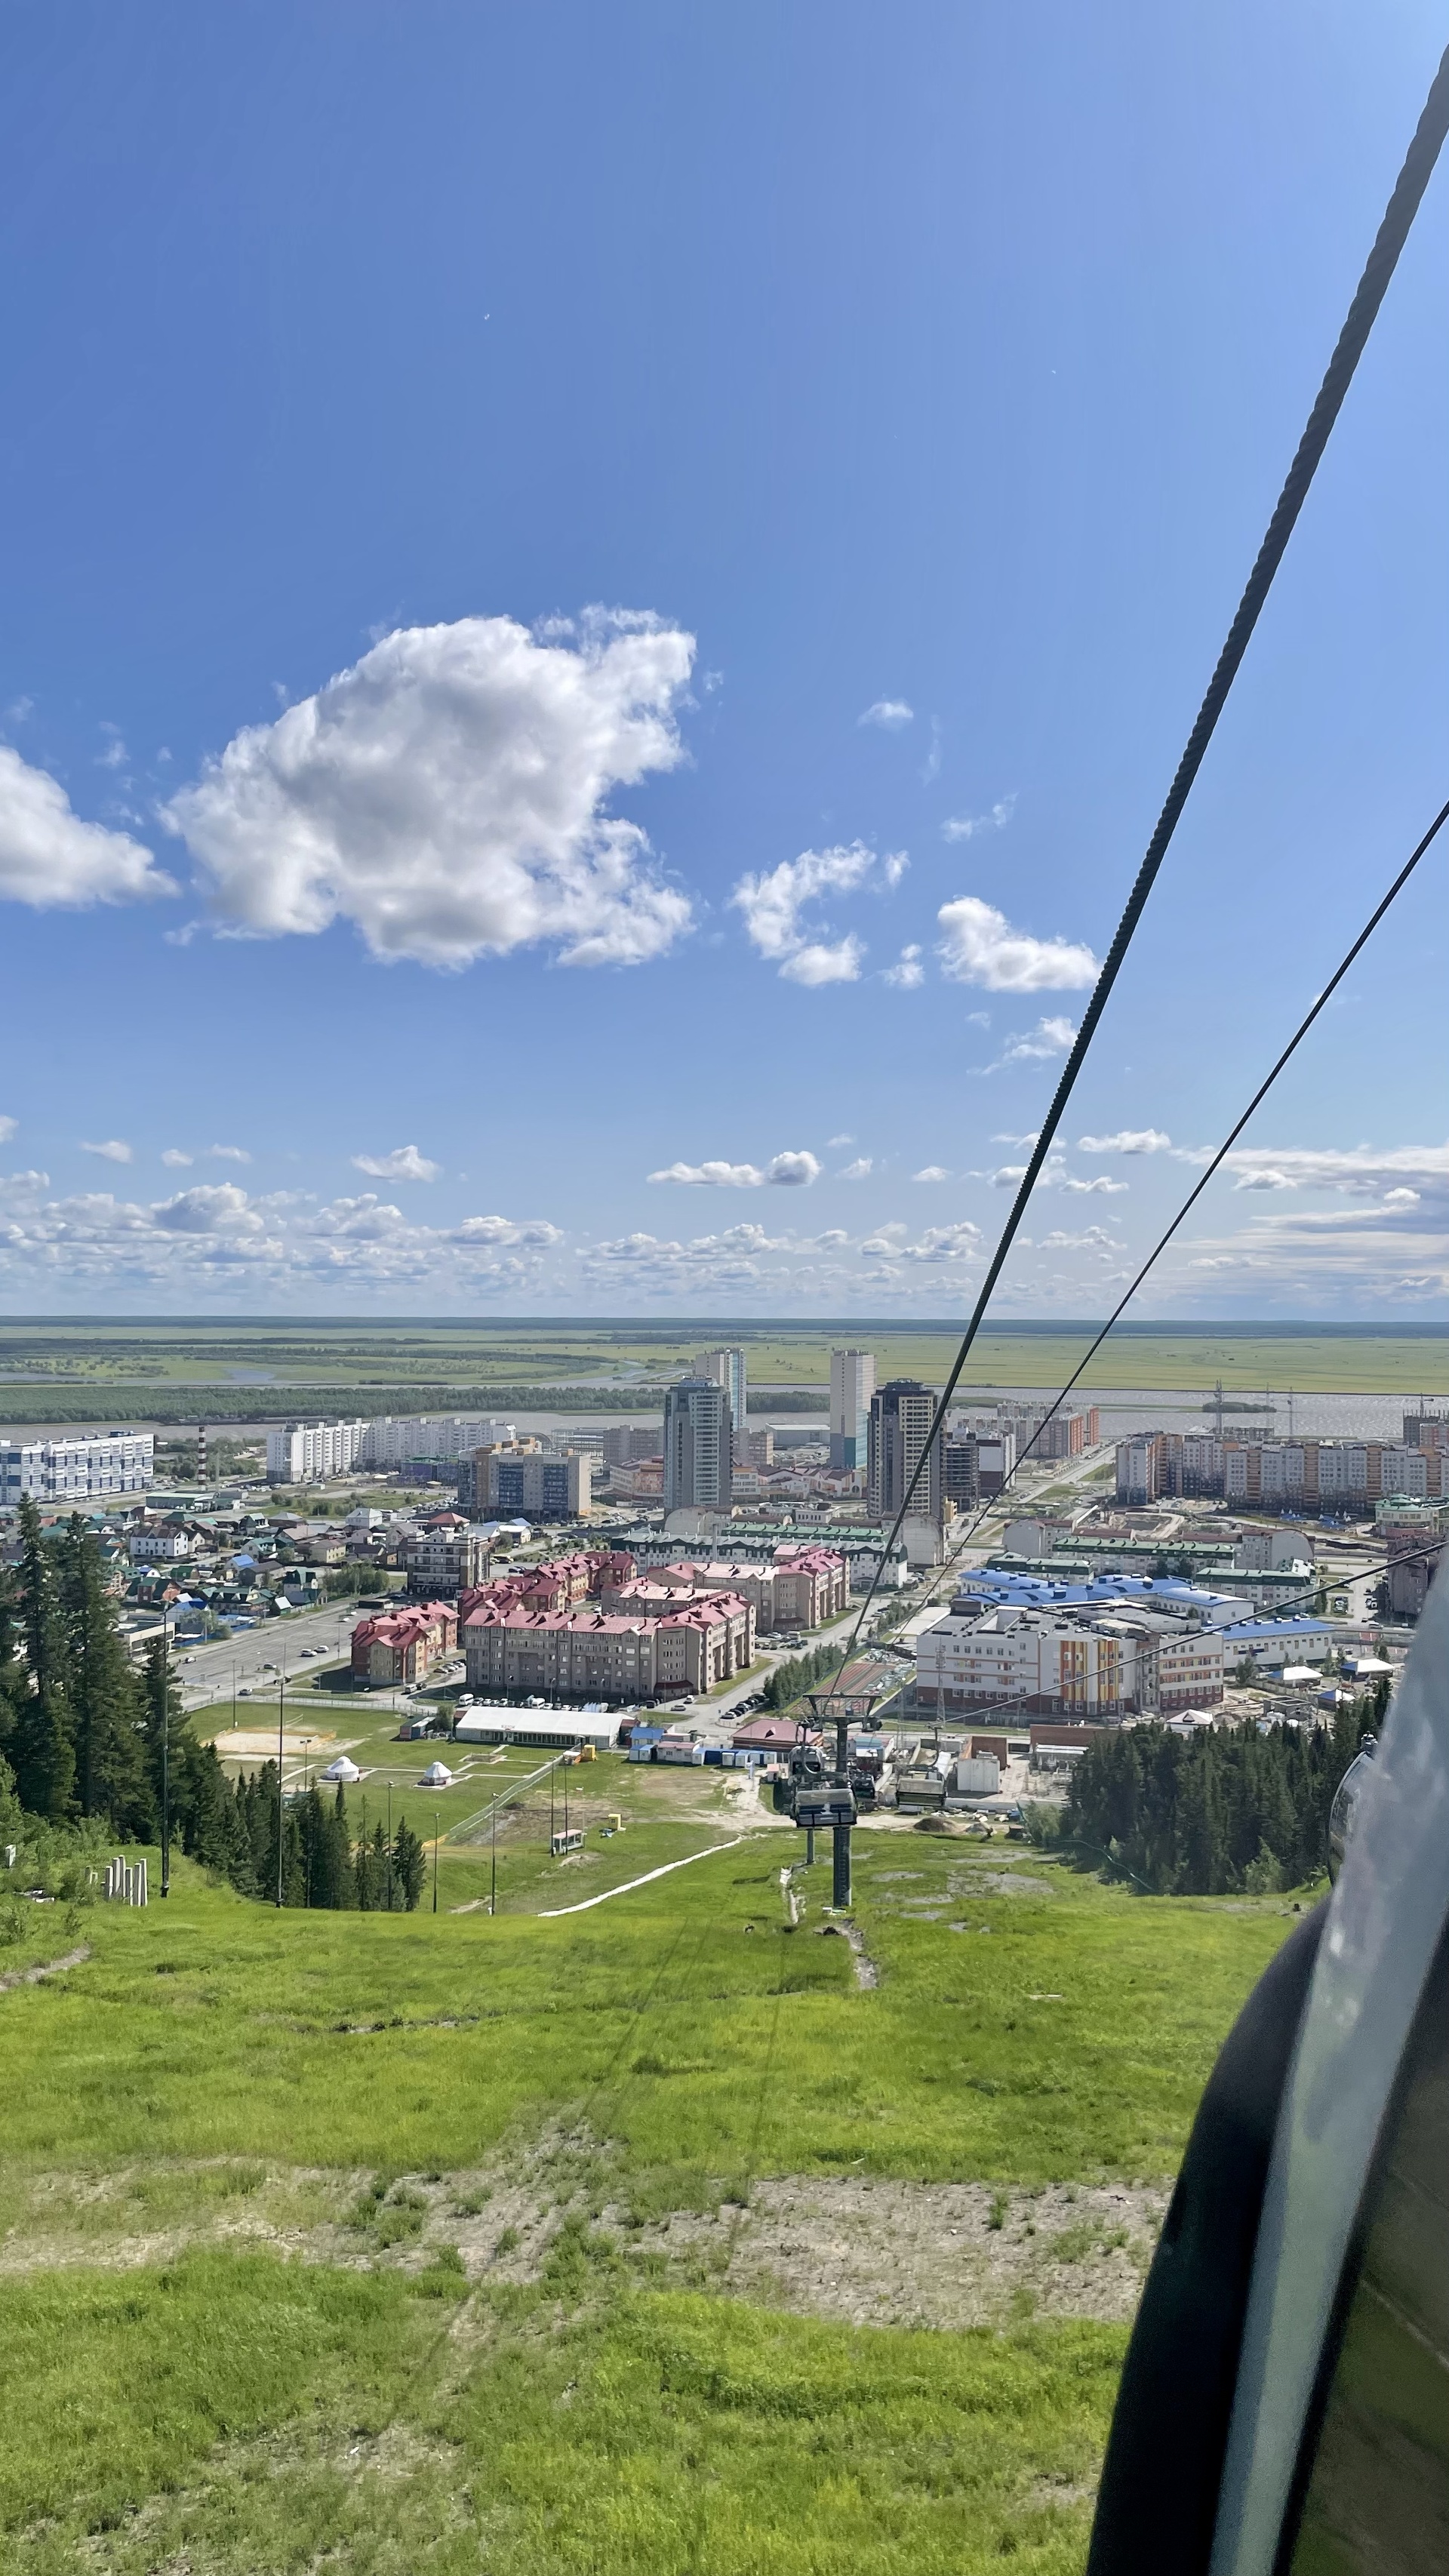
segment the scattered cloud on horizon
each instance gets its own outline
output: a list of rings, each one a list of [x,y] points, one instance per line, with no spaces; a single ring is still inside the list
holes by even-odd
[[[732,1164],[724,1161],[708,1161],[695,1165],[680,1161],[647,1175],[650,1184],[739,1188],[810,1186],[819,1178],[823,1167],[815,1155],[805,1150],[778,1152],[764,1168],[747,1163]]]
[[[356,1154],[351,1159],[354,1167],[370,1176],[395,1181],[426,1183],[437,1179],[442,1169],[440,1164],[423,1156],[416,1144],[407,1144],[380,1155]]]

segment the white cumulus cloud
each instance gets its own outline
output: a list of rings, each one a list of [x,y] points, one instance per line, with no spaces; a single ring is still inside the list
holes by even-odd
[[[31,766],[11,748],[0,743],[0,897],[41,909],[132,901],[176,894],[175,882],[155,865],[152,852],[126,834],[83,819],[74,812],[64,789],[48,772]]]
[[[950,1177],[949,1171],[944,1167],[932,1164],[922,1168],[912,1175],[914,1181],[920,1183],[938,1183],[947,1181]]]
[[[905,852],[891,853],[880,863],[874,851],[859,841],[819,851],[807,851],[758,875],[746,875],[736,884],[729,903],[743,914],[748,936],[760,955],[777,965],[782,977],[809,985],[858,980],[865,953],[864,943],[852,933],[833,941],[811,938],[801,917],[806,906],[829,894],[855,892],[877,869],[886,888],[895,887],[906,865]]]
[[[763,1186],[799,1186],[813,1184],[823,1168],[814,1154],[807,1151],[785,1151],[774,1156],[764,1168],[747,1163],[732,1163],[716,1159],[693,1165],[680,1160],[647,1176],[650,1183],[733,1188],[755,1188]]]
[[[395,1181],[430,1182],[438,1177],[441,1165],[423,1156],[416,1144],[406,1144],[385,1154],[373,1156],[360,1154],[351,1158],[354,1167],[371,1176]]]
[[[129,1164],[133,1159],[133,1149],[129,1143],[119,1139],[111,1139],[102,1141],[83,1141],[81,1147],[82,1151],[119,1164]]]
[[[859,726],[872,726],[889,731],[897,730],[913,722],[914,710],[906,701],[895,699],[880,699],[868,706],[856,720]]]
[[[207,1149],[208,1158],[243,1165],[250,1164],[252,1158],[249,1150],[236,1145],[215,1143]]]
[[[944,935],[938,949],[944,972],[953,979],[992,990],[1021,992],[1082,987],[1094,983],[1099,965],[1089,947],[1056,939],[1043,940],[1011,926],[1002,912],[979,897],[964,896],[941,907],[937,916]]]
[[[898,963],[882,971],[882,981],[899,989],[916,989],[924,982],[924,968],[921,962],[921,950],[919,944],[912,944],[902,949]]]
[[[19,1122],[13,1115],[0,1115],[0,1143],[10,1141],[18,1131]]]
[[[180,1149],[168,1148],[163,1151],[160,1157],[162,1164],[169,1168],[186,1168],[192,1165],[194,1158],[191,1154]]]
[[[837,1177],[850,1181],[863,1180],[871,1175],[873,1168],[873,1157],[857,1157],[840,1171]]]
[[[317,934],[339,918],[355,923],[375,957],[450,967],[546,941],[567,965],[633,964],[664,953],[690,924],[688,897],[659,880],[643,830],[604,811],[610,793],[683,759],[675,715],[693,663],[694,639],[650,617],[595,613],[542,639],[505,616],[397,631],[271,724],[246,727],[164,811],[169,826],[187,840],[222,921],[250,935]]]

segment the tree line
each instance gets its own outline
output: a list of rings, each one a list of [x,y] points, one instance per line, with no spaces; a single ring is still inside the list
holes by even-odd
[[[1329,1812],[1339,1783],[1366,1735],[1377,1730],[1387,1703],[1387,1683],[1338,1711],[1330,1727],[1299,1729],[1281,1723],[1261,1732],[1257,1721],[1180,1736],[1158,1723],[1096,1735],[1075,1764],[1064,1810],[1035,1809],[1032,1822],[1040,1838],[1058,1843],[1088,1869],[1106,1861],[1155,1894],[1269,1893],[1302,1884],[1327,1868]]]
[[[275,1898],[278,1876],[277,1769],[275,1763],[230,1785],[213,1746],[198,1742],[186,1725],[163,1637],[153,1641],[139,1670],[127,1659],[95,1534],[75,1516],[59,1538],[47,1537],[28,1497],[20,1505],[20,1563],[0,1581],[0,1825],[27,1868],[98,1851],[105,1840],[156,1845],[165,1816],[173,1846],[249,1896]],[[331,1803],[314,1790],[281,1801],[283,1902],[409,1911],[419,1903],[424,1875],[423,1845],[404,1819],[390,1840],[381,1825],[351,1837],[341,1790]]]
[[[765,1704],[771,1709],[782,1710],[793,1704],[815,1683],[834,1671],[842,1661],[842,1649],[837,1645],[823,1645],[800,1656],[784,1660],[774,1668],[764,1686],[763,1695]]]

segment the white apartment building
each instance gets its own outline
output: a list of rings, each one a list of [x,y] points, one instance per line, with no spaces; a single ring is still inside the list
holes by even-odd
[[[515,1424],[487,1417],[378,1417],[365,1424],[356,1463],[384,1470],[404,1467],[414,1460],[457,1461],[481,1447],[513,1444],[518,1436]]]
[[[1171,1626],[1125,1609],[1072,1618],[1028,1608],[1003,1605],[975,1618],[949,1613],[917,1637],[917,1706],[954,1716],[1013,1703],[1037,1712],[1083,1718],[1217,1705],[1223,1696],[1224,1652],[1222,1633],[1190,1621]]]
[[[154,1479],[154,1434],[120,1431],[85,1433],[21,1442],[0,1440],[0,1505],[16,1506],[23,1496],[40,1503],[78,1503],[146,1490]]]
[[[829,1464],[837,1471],[863,1472],[867,1463],[868,1429],[871,1401],[876,1389],[876,1357],[873,1351],[854,1349],[834,1349],[830,1361],[829,1438]]]
[[[294,1423],[269,1428],[267,1439],[267,1474],[269,1482],[295,1484],[314,1482],[350,1472],[357,1461],[368,1424],[360,1419],[336,1422]]]

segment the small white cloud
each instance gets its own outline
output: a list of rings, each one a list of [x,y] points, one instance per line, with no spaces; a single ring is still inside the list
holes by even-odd
[[[993,1135],[990,1141],[997,1143],[1029,1148],[1037,1143],[1040,1131],[1028,1131],[1024,1133],[998,1133]]]
[[[899,730],[913,721],[914,711],[906,701],[894,699],[882,699],[876,701],[862,712],[856,722],[861,726],[872,726],[889,731]]]
[[[915,1182],[933,1184],[947,1181],[950,1177],[949,1171],[944,1167],[932,1164],[922,1168],[911,1176]]]
[[[1291,1190],[1298,1186],[1297,1180],[1280,1170],[1268,1166],[1244,1173],[1235,1184],[1236,1191],[1249,1191]]]
[[[186,1168],[191,1166],[194,1158],[191,1154],[175,1148],[170,1148],[163,1151],[160,1158],[164,1166],[171,1168]]]
[[[1149,1128],[1136,1131],[1123,1130],[1108,1136],[1083,1136],[1078,1139],[1079,1150],[1093,1154],[1145,1155],[1171,1150],[1171,1137],[1163,1131]]]
[[[937,917],[945,935],[938,950],[946,974],[956,980],[998,991],[1028,991],[1082,987],[1095,982],[1099,964],[1089,947],[1057,939],[1043,940],[1013,927],[999,910],[978,897],[966,896],[940,907]]]
[[[921,962],[921,950],[919,945],[911,945],[904,948],[897,963],[883,971],[882,980],[899,989],[915,989],[924,982],[924,968]]]
[[[1100,1175],[1089,1181],[1072,1176],[1061,1176],[1060,1186],[1069,1193],[1106,1195],[1125,1194],[1131,1186],[1124,1181],[1114,1179],[1106,1175]]]
[[[96,765],[116,769],[124,767],[129,759],[129,753],[118,728],[113,725],[103,723],[101,730],[109,737],[104,749],[97,757]]]
[[[1040,1020],[1032,1030],[1018,1033],[1009,1040],[1001,1056],[985,1066],[971,1070],[989,1076],[1011,1064],[1049,1059],[1069,1051],[1077,1034],[1074,1024],[1067,1017],[1047,1017]]]
[[[870,1176],[873,1170],[873,1157],[860,1157],[845,1166],[837,1176],[841,1179],[849,1181],[862,1180]]]
[[[1053,1231],[1043,1238],[1041,1248],[1046,1249],[1084,1248],[1109,1251],[1115,1253],[1121,1250],[1121,1243],[1100,1226],[1093,1226],[1080,1232]]]
[[[245,1165],[251,1163],[252,1157],[248,1150],[234,1145],[214,1144],[207,1150],[209,1159]]]
[[[1012,819],[1016,798],[1014,793],[996,802],[984,815],[949,817],[942,825],[942,836],[950,843],[967,842],[981,834],[1004,829]]]
[[[0,897],[41,909],[137,900],[177,894],[175,882],[156,867],[152,853],[127,835],[81,819],[74,813],[64,789],[50,774],[26,763],[13,749],[0,744]]]
[[[853,933],[833,944],[813,943],[800,947],[780,966],[781,977],[811,987],[837,982],[858,981],[866,950],[863,942]]]
[[[6,723],[24,723],[34,711],[34,701],[31,696],[22,694],[7,705],[4,714]]]
[[[1387,1209],[1408,1209],[1421,1203],[1421,1193],[1417,1190],[1406,1187],[1396,1187],[1385,1192],[1382,1204]]]
[[[761,1169],[748,1163],[733,1164],[718,1159],[691,1165],[681,1160],[647,1175],[650,1184],[738,1188],[754,1188],[763,1185],[764,1175]]]
[[[431,1182],[438,1177],[441,1166],[423,1156],[415,1144],[407,1144],[380,1156],[356,1155],[351,1158],[354,1167],[372,1176],[394,1181]]]
[[[777,964],[781,976],[809,985],[858,980],[865,949],[854,933],[834,942],[809,940],[801,916],[806,906],[829,894],[856,891],[880,864],[883,883],[894,887],[905,867],[906,853],[892,853],[881,863],[872,849],[859,841],[819,851],[808,851],[761,874],[744,876],[735,886],[729,902],[744,915],[748,938],[763,957]]]
[[[0,1115],[0,1143],[9,1142],[17,1132],[19,1123],[15,1117],[10,1115]]]
[[[822,1167],[815,1155],[808,1150],[782,1152],[776,1155],[766,1167],[764,1176],[767,1184],[786,1187],[809,1186],[819,1178]]]
[[[832,1150],[849,1146],[855,1142],[854,1135],[847,1133],[843,1133],[834,1136],[827,1140],[828,1147]]]
[[[133,1149],[129,1143],[118,1139],[92,1142],[83,1140],[81,1147],[82,1151],[118,1164],[130,1164],[133,1159]]]

